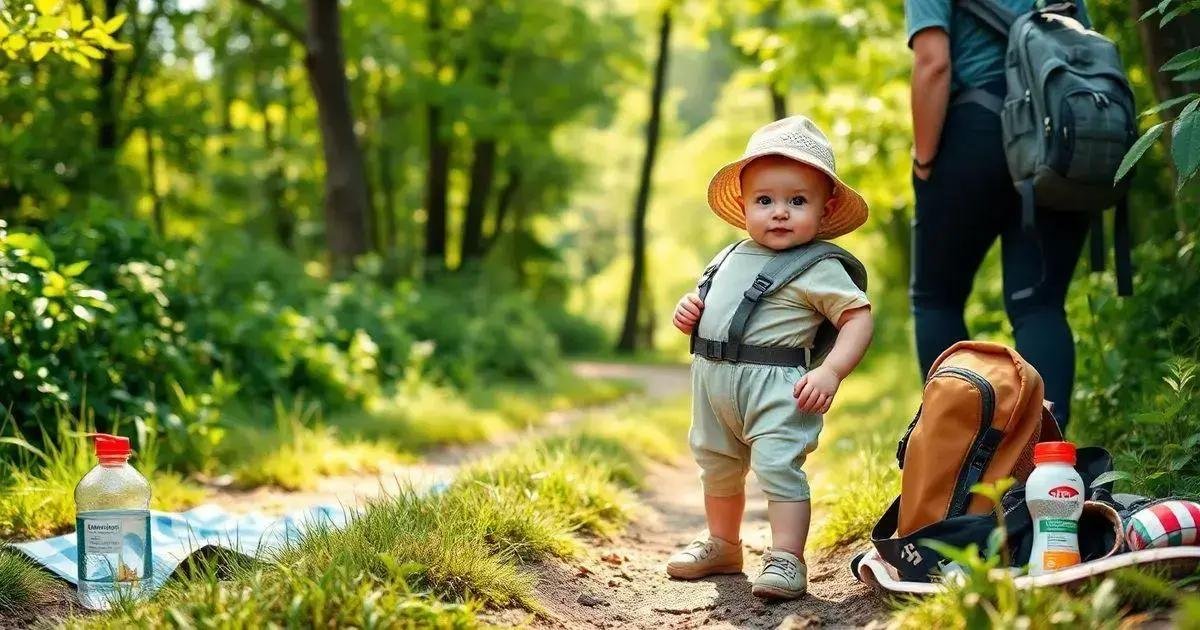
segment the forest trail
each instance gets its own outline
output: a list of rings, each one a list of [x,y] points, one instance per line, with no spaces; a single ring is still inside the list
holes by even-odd
[[[817,626],[860,627],[885,618],[884,601],[851,577],[847,568],[852,550],[809,553],[809,594],[796,601],[770,604],[751,595],[749,576],[756,572],[770,537],[763,498],[751,474],[743,538],[746,574],[721,576],[690,582],[669,579],[663,569],[666,559],[705,528],[702,495],[694,464],[686,458],[673,465],[655,464],[650,467],[640,510],[626,532],[612,540],[594,539],[585,544],[586,555],[568,564],[553,560],[533,567],[539,577],[535,595],[547,613],[539,618],[522,609],[483,612],[482,621],[500,626],[531,626],[535,628],[800,628]],[[564,431],[590,413],[642,399],[662,399],[686,394],[690,388],[690,373],[686,366],[581,362],[571,368],[584,378],[621,378],[641,382],[643,390],[611,405],[551,412],[541,424],[524,431],[515,431],[489,443],[440,448],[427,454],[418,462],[394,467],[376,474],[324,478],[314,490],[295,492],[265,487],[249,491],[220,490],[210,500],[230,510],[281,513],[318,504],[360,505],[405,483],[423,489],[450,482],[461,466],[499,452],[524,440]],[[823,514],[818,504],[812,530],[818,528]]]
[[[886,602],[852,577],[847,567],[857,549],[844,548],[808,553],[809,593],[796,601],[769,603],[750,594],[750,578],[760,568],[761,556],[770,539],[765,502],[752,474],[747,487],[748,499],[743,535],[745,575],[725,575],[694,581],[673,580],[664,573],[666,559],[705,529],[702,493],[694,464],[688,459],[673,465],[652,465],[642,498],[643,507],[625,533],[611,540],[593,539],[586,546],[586,555],[568,565],[553,561],[536,566],[538,578],[535,594],[547,613],[535,619],[524,609],[486,613],[483,620],[500,626],[529,625],[535,628],[784,628],[880,626],[887,616]],[[813,520],[813,532],[819,527],[824,513],[817,503]]]
[[[538,425],[528,429],[507,433],[489,442],[441,447],[424,454],[417,461],[389,466],[374,474],[356,474],[324,477],[310,490],[294,491],[268,486],[245,490],[228,487],[215,487],[207,502],[238,513],[255,511],[268,514],[281,514],[317,505],[361,506],[370,500],[386,493],[393,493],[402,486],[409,486],[420,491],[449,483],[462,465],[502,451],[522,441],[562,431],[588,415],[623,405],[632,399],[645,398],[655,400],[683,394],[690,388],[690,374],[686,366],[595,362],[575,362],[569,367],[579,377],[629,380],[641,384],[641,391],[606,405],[550,411]]]
[[[645,509],[626,532],[612,540],[596,540],[587,546],[586,556],[569,565],[551,562],[537,566],[539,580],[535,593],[547,614],[533,620],[526,611],[511,610],[484,616],[485,621],[503,626],[528,624],[535,628],[651,628],[658,629],[713,628],[787,628],[880,626],[886,618],[886,603],[866,586],[853,579],[847,567],[856,550],[844,549],[808,553],[809,591],[805,597],[789,602],[767,602],[750,594],[750,579],[760,566],[762,552],[770,542],[764,503],[755,483],[749,483],[747,512],[743,533],[745,574],[719,576],[693,581],[672,580],[664,573],[665,560],[704,529],[703,505],[697,477],[690,463],[679,466],[656,466],[647,482],[648,492],[643,498]],[[821,516],[819,506],[814,518],[814,530]]]

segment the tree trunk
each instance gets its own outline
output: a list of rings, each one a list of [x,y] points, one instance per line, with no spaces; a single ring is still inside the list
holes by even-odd
[[[95,105],[97,132],[96,140],[97,156],[96,167],[88,171],[86,178],[90,189],[112,190],[117,180],[115,171],[117,149],[119,142],[117,123],[118,113],[117,90],[117,63],[114,52],[107,50],[99,63],[100,69],[97,81],[97,99]],[[110,19],[118,13],[120,6],[120,0],[104,0],[104,19]],[[124,25],[112,36],[120,40],[120,32],[124,29]]]
[[[495,172],[495,160],[497,149],[496,139],[486,138],[476,141],[474,148],[474,153],[470,176],[470,189],[463,227],[462,261],[477,260],[483,256],[485,249],[483,238],[483,226],[487,204],[490,199]]]
[[[495,177],[495,160],[497,152],[497,140],[490,132],[477,138],[474,147],[470,178],[470,186],[464,219],[461,250],[463,263],[481,258],[485,250],[485,244],[483,238],[483,225]],[[482,70],[484,84],[490,93],[499,98],[499,89],[502,78],[502,69],[505,63],[505,52],[486,45]],[[491,11],[490,5],[485,11]]]
[[[381,245],[384,251],[390,255],[394,255],[397,244],[397,228],[395,203],[396,193],[392,148],[389,140],[388,127],[393,111],[387,93],[388,84],[385,76],[376,95],[378,119],[377,130],[379,136],[377,158],[381,219]]]
[[[1138,22],[1138,29],[1151,82],[1157,99],[1161,102],[1189,93],[1200,92],[1200,82],[1174,82],[1171,77],[1172,73],[1162,73],[1159,68],[1178,53],[1200,45],[1200,13],[1189,13],[1176,18],[1164,28],[1159,27],[1160,18],[1157,16]],[[1136,20],[1146,11],[1159,4],[1158,0],[1135,0],[1131,7],[1132,18]]]
[[[769,76],[767,85],[771,102],[774,120],[780,120],[787,117],[787,109],[786,98],[787,90],[778,82],[776,77]],[[779,19],[782,8],[782,0],[777,0],[768,4],[763,13],[763,24],[765,28],[773,33],[778,34]]]
[[[447,200],[450,152],[449,142],[442,137],[442,107],[434,98],[427,107],[426,117],[428,152],[428,165],[426,183],[426,204],[425,257],[439,268],[445,266],[447,217]],[[438,0],[428,0],[428,26],[430,46],[429,54],[434,64],[435,75],[440,69],[440,52],[442,24]]]
[[[769,85],[769,88],[772,106],[773,114],[775,120],[780,120],[787,117],[786,95],[773,83]]]
[[[518,167],[514,166],[508,169],[508,175],[504,186],[498,194],[495,213],[492,223],[492,229],[486,240],[484,255],[493,247],[496,241],[503,232],[506,219],[520,185],[521,173]]]
[[[100,61],[100,72],[98,80],[98,90],[97,111],[98,127],[97,146],[101,153],[110,156],[117,146],[117,119],[115,92],[117,66],[113,52],[108,52]],[[120,0],[104,0],[104,19],[110,19],[118,13]],[[112,36],[119,39],[120,30]]]
[[[636,350],[642,291],[647,291],[645,275],[645,221],[656,154],[661,120],[661,109],[668,58],[672,16],[671,7],[663,8],[660,21],[657,57],[651,95],[651,110],[646,129],[646,148],[632,220],[632,261],[627,306],[621,334],[617,346],[617,351],[630,352]]]
[[[263,113],[263,134],[264,146],[271,157],[272,166],[264,185],[264,193],[266,198],[267,212],[273,229],[280,244],[287,249],[294,251],[295,218],[283,199],[286,186],[284,182],[285,177],[282,162],[277,155],[279,148],[273,125],[267,113],[268,99],[260,93],[260,107]]]
[[[341,42],[339,5],[337,0],[309,0],[305,63],[317,106],[326,172],[324,208],[326,237],[334,275],[341,275],[351,270],[355,258],[368,250],[366,223],[368,207],[368,192],[364,163],[355,134]]]
[[[1159,68],[1177,54],[1200,45],[1200,13],[1193,12],[1179,16],[1162,28],[1158,25],[1161,19],[1157,16],[1138,22],[1138,29],[1151,84],[1158,102],[1162,102],[1191,93],[1200,92],[1200,81],[1178,82],[1172,80],[1173,72],[1163,73]],[[1153,223],[1152,231],[1159,232],[1161,227],[1170,230],[1180,230],[1188,228],[1188,220],[1184,213],[1183,204],[1175,204],[1173,227],[1144,213],[1138,223]],[[1135,0],[1131,5],[1132,19],[1136,20],[1149,9],[1158,4],[1158,0]],[[1173,160],[1169,159],[1165,162],[1171,170],[1173,181],[1179,177]],[[1162,137],[1170,154],[1171,133],[1165,133]],[[1160,115],[1169,120],[1177,112],[1165,112]]]
[[[157,187],[157,159],[153,136],[150,130],[149,124],[142,126],[145,145],[145,152],[148,186],[148,191],[151,197],[152,205],[153,221],[157,232],[160,237],[166,235],[165,216],[162,199]]]

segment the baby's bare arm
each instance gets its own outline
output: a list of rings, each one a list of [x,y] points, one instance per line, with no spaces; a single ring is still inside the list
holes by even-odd
[[[845,379],[859,364],[872,340],[874,326],[872,313],[869,306],[863,306],[844,312],[837,324],[839,331],[834,346],[822,365],[831,368],[840,379]]]
[[[829,410],[841,382],[860,363],[873,336],[873,319],[868,305],[844,312],[837,324],[839,331],[834,347],[821,365],[806,374],[793,385],[793,396],[797,398],[797,407],[804,413],[824,413]]]

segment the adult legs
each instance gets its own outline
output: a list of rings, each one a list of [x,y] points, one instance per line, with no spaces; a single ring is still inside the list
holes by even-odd
[[[947,347],[970,337],[962,314],[977,271],[991,245],[999,234],[1006,214],[1016,214],[1016,200],[1002,152],[998,117],[973,104],[950,108],[933,171],[927,182],[913,177],[916,207],[912,228],[912,270],[910,290],[918,356],[923,376],[927,376],[932,363]]]
[[[1019,219],[1015,215],[1002,234],[1003,277],[1006,309],[1012,326],[1018,352],[1038,370],[1045,384],[1045,397],[1054,403],[1056,420],[1064,430],[1068,422],[1075,369],[1075,350],[1073,337],[1064,306],[1070,282],[1078,261],[1090,222],[1090,214],[1082,212],[1061,212],[1040,210],[1037,215],[1035,229],[1032,235],[1022,230]],[[1021,299],[1013,299],[1013,293],[1032,287],[1032,294]]]

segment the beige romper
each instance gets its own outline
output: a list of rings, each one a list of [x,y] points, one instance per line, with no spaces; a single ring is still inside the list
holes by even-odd
[[[810,489],[802,466],[808,453],[814,451],[823,422],[822,415],[800,413],[791,391],[804,372],[801,368],[714,361],[696,355],[692,362],[693,410],[689,440],[707,496],[731,496],[743,491],[747,470],[753,469],[769,501],[802,501],[810,499]],[[820,323],[826,319],[837,322],[846,310],[869,305],[866,295],[857,288],[839,261],[830,259],[819,262],[803,274],[760,302],[747,323],[743,343],[751,345],[809,347]],[[730,322],[744,292],[776,252],[748,239],[733,250],[715,274],[701,317],[698,334],[705,339],[726,340]]]

